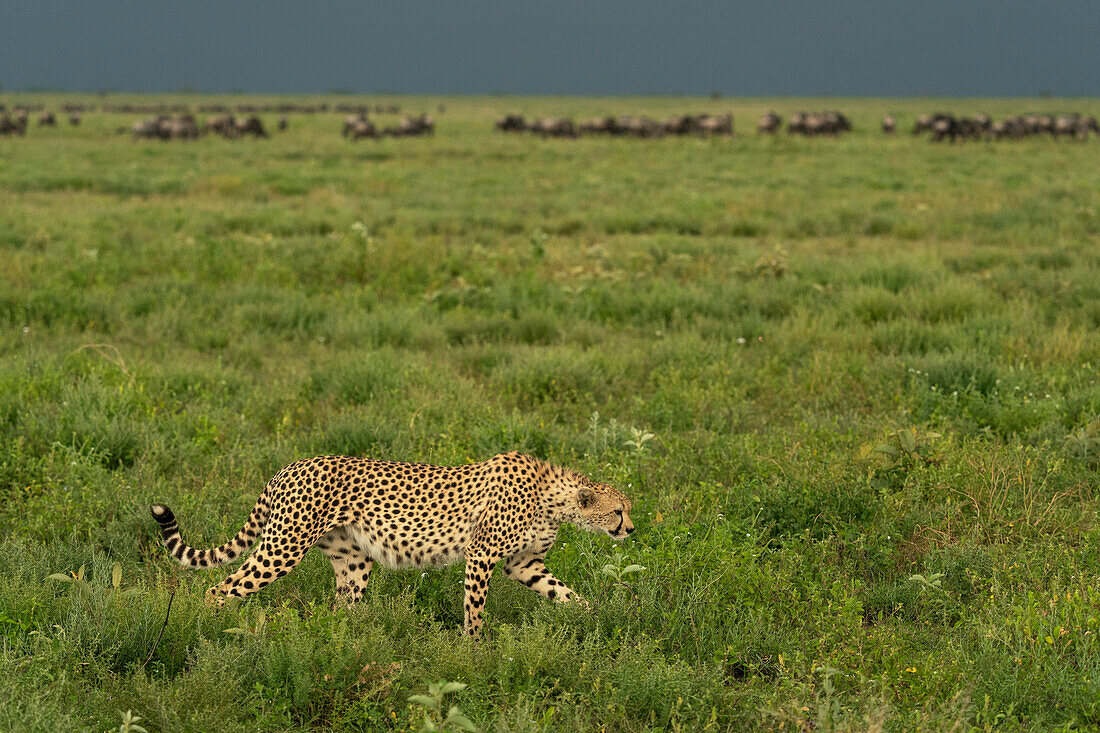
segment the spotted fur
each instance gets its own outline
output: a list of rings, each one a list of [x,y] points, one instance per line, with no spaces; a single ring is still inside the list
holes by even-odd
[[[375,562],[389,568],[441,566],[465,559],[465,632],[473,637],[479,634],[489,578],[497,562],[504,560],[504,574],[555,601],[583,601],[545,567],[544,560],[563,521],[622,540],[633,531],[630,499],[610,485],[595,482],[576,472],[515,452],[461,467],[381,461],[343,456],[314,457],[285,466],[269,481],[240,532],[225,545],[199,551],[183,543],[174,515],[166,505],[154,504],[150,511],[160,526],[166,548],[184,566],[199,568],[232,562],[263,535],[258,549],[228,578],[208,591],[208,600],[220,606],[228,596],[247,596],[290,572],[310,548],[317,547],[332,561],[338,595],[352,601],[361,598]]]

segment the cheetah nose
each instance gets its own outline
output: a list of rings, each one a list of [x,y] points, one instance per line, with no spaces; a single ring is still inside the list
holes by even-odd
[[[631,526],[626,528],[625,527],[625,532],[627,535],[631,534],[635,531],[635,527]]]

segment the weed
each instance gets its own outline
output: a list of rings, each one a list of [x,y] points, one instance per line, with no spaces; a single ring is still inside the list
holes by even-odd
[[[142,721],[142,717],[133,714],[129,709],[122,714],[122,721],[118,728],[118,733],[148,733],[146,729],[138,724]]]
[[[602,567],[602,573],[612,578],[618,583],[622,583],[625,576],[636,573],[640,573],[645,571],[647,567],[634,563],[624,565],[627,560],[626,556],[621,553],[615,553],[613,556],[613,562],[606,564]]]
[[[444,716],[443,712],[444,700],[446,695],[466,689],[466,683],[441,681],[428,684],[428,695],[417,694],[409,696],[408,700],[423,707],[424,711],[423,721],[419,729],[420,733],[451,730],[476,731],[476,727],[462,712],[457,705],[452,705]]]
[[[638,428],[631,428],[631,437],[623,443],[627,446],[633,448],[636,453],[643,453],[646,449],[646,444],[657,438],[654,434]]]
[[[1067,434],[1063,440],[1063,449],[1069,457],[1083,462],[1087,465],[1094,468],[1100,464],[1100,419],[1094,418],[1076,430]]]
[[[941,437],[939,433],[929,431],[921,432],[915,427],[898,429],[889,435],[889,441],[875,445],[868,443],[862,446],[860,452],[861,458],[866,458],[873,453],[884,455],[893,462],[887,468],[908,470],[918,464],[936,463],[938,456],[931,448],[932,444]]]
[[[250,622],[245,621],[241,626],[223,629],[223,633],[241,636],[262,636],[267,626],[267,619],[265,610],[262,608],[256,611],[254,619]]]

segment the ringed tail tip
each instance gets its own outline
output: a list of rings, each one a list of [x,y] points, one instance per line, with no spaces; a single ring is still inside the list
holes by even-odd
[[[164,525],[174,521],[174,516],[170,508],[165,505],[159,504],[153,504],[150,508],[152,516],[158,523]]]

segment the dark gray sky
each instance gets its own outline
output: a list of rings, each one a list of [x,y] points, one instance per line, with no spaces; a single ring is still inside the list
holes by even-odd
[[[699,2],[640,0],[479,0],[368,2],[309,0],[0,0],[0,87],[7,91],[34,89],[157,92],[191,88],[201,92],[316,93],[339,89],[363,93],[665,94],[794,95],[873,95],[1030,96],[1047,89],[1058,96],[1100,96],[1100,0],[754,0],[750,2]]]

